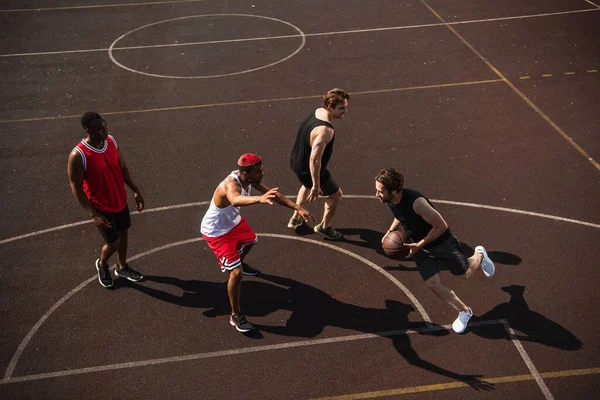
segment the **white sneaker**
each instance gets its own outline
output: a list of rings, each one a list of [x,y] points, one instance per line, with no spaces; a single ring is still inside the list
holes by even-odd
[[[495,272],[495,266],[491,259],[489,258],[487,253],[484,247],[482,246],[478,246],[474,249],[476,253],[481,253],[483,256],[482,260],[480,265],[483,272],[486,277],[490,277],[494,276]]]
[[[459,312],[457,319],[453,322],[452,327],[455,332],[459,334],[463,333],[465,330],[467,326],[468,322],[473,315],[472,309],[469,306],[469,313],[467,313],[463,311]]]

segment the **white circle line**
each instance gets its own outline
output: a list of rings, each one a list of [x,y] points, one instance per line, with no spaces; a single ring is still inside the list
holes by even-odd
[[[557,216],[523,210],[474,203],[462,202],[446,200],[430,199],[432,202],[436,203],[467,207],[485,209],[532,216],[563,222],[571,223],[590,227],[600,229],[600,224]],[[12,237],[6,239],[0,240],[0,245],[44,234],[77,226],[91,223],[90,219],[73,223],[57,226]],[[185,203],[148,209],[143,211],[142,215],[150,213],[190,207],[194,207],[208,205],[210,201]],[[343,195],[347,199],[375,199],[375,196],[367,195]],[[131,215],[138,215],[138,212],[132,212]],[[291,195],[287,198],[295,198],[295,195]]]
[[[428,328],[432,327],[431,320],[424,308],[412,293],[400,282],[385,270],[365,258],[347,250],[323,242],[305,238],[293,236],[277,234],[260,234],[259,232],[258,236],[272,237],[284,239],[296,240],[319,245],[341,252],[354,258],[366,264],[382,274],[403,291],[420,313]],[[50,315],[70,298],[91,282],[96,280],[97,275],[94,275],[67,293],[50,308],[37,322],[31,329],[22,341],[13,356],[7,368],[3,380],[8,380],[10,379],[23,352],[33,337]],[[163,250],[204,240],[202,237],[198,237],[181,241],[171,243],[151,249],[131,257],[127,260],[132,261]]]
[[[109,46],[108,53],[109,57],[114,64],[128,71],[139,74],[154,77],[176,79],[198,79],[213,78],[237,75],[252,72],[273,66],[289,59],[302,50],[306,42],[306,35],[300,28],[286,21],[270,17],[247,14],[206,14],[202,15],[197,15],[187,16],[169,19],[145,25],[132,30],[122,35],[118,38]],[[301,42],[298,48],[293,52],[287,56],[277,61],[260,67],[231,73],[199,76],[172,76],[148,73],[130,68],[120,63],[114,58],[113,53],[114,47],[120,40],[134,32],[154,25],[191,18],[214,17],[217,16],[223,16],[246,17],[260,18],[275,21],[290,26],[300,34]]]

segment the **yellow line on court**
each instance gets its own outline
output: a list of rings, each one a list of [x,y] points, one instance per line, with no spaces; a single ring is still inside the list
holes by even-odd
[[[427,4],[425,0],[419,0],[426,7],[453,33],[478,57],[493,71],[520,97],[559,134],[566,140],[598,170],[600,170],[600,164],[597,162],[581,147],[555,123],[539,108],[520,91],[516,87],[513,83],[509,80],[481,54],[463,37],[449,24],[431,7]]]
[[[45,8],[14,9],[0,10],[0,12],[20,12],[43,11],[70,10],[77,9],[89,9],[98,8],[117,7],[138,6],[153,5],[157,5],[183,3],[201,2],[205,2],[207,0],[174,0],[172,1],[159,1],[153,2],[131,3],[124,3],[110,4],[98,5],[76,6],[55,7]]]
[[[523,76],[518,79],[524,80],[527,79],[530,79],[530,76]]]
[[[542,77],[551,77],[554,75],[552,74],[542,74]]]
[[[598,71],[596,69],[592,69],[590,70],[585,71],[589,73],[594,73]]]
[[[573,75],[576,73],[574,72],[565,72],[564,75]]]
[[[374,398],[387,396],[409,394],[413,393],[428,392],[451,389],[470,386],[462,382],[453,382],[451,383],[426,385],[370,392],[352,394],[329,397],[314,398],[310,400],[352,400]],[[585,369],[568,370],[542,373],[540,375],[544,378],[555,378],[575,376],[600,374],[600,368],[589,368]],[[528,373],[524,375],[519,375],[490,378],[481,381],[492,384],[509,383],[524,381],[531,381],[536,379]]]
[[[141,113],[157,112],[172,111],[213,107],[267,103],[283,101],[289,101],[321,98],[323,95],[312,95],[306,96],[281,98],[220,103],[201,104],[193,105],[158,108],[107,112],[99,112],[103,115],[121,115]],[[501,78],[492,80],[474,81],[422,86],[418,86],[398,88],[375,90],[356,92],[349,93],[354,96],[359,95],[375,94],[393,92],[428,89],[473,85],[498,82],[502,82]],[[63,116],[59,116],[5,120],[0,120],[0,123],[16,123],[55,120],[76,118],[80,118],[80,115],[67,115]]]

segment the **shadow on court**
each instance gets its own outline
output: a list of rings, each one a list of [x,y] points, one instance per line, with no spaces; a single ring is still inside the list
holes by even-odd
[[[509,301],[498,305],[483,315],[473,318],[473,320],[487,320],[506,319],[515,332],[515,338],[521,341],[533,342],[560,349],[570,351],[579,350],[582,346],[582,342],[567,329],[537,312],[530,309],[524,297],[525,287],[520,285],[509,285],[501,289],[510,295]],[[504,330],[497,329],[492,326],[480,326],[472,329],[473,334],[490,339],[510,339]]]
[[[262,273],[254,280],[243,281],[242,309],[248,317],[266,316],[278,310],[285,310],[292,313],[283,326],[257,324],[250,319],[258,330],[250,337],[261,338],[260,331],[289,337],[316,338],[326,326],[333,326],[365,333],[374,333],[426,328],[424,322],[409,322],[408,314],[414,311],[413,306],[392,300],[386,300],[384,308],[370,308],[353,305],[337,300],[325,292],[312,286],[287,278]],[[225,282],[216,283],[197,280],[183,280],[176,278],[161,276],[146,276],[146,281],[179,287],[183,290],[183,294],[179,296],[140,284],[123,281],[122,286],[130,287],[155,298],[185,307],[205,308],[203,315],[210,317],[228,315],[230,311]],[[411,345],[410,334],[391,333],[384,335],[390,339],[395,349],[412,365],[464,383],[477,390],[493,390],[495,386],[481,380],[482,375],[461,374],[443,368],[421,358]],[[440,329],[420,333],[424,335],[434,336],[447,335],[449,331]]]

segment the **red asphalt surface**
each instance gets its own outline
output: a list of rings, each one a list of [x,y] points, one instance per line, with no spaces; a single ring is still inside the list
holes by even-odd
[[[0,141],[1,179],[0,258],[0,399],[308,399],[321,398],[506,399],[589,399],[600,390],[600,363],[597,256],[600,240],[600,139],[600,3],[586,0],[512,1],[383,0],[276,2],[271,0],[138,2],[5,0],[0,8]],[[226,279],[199,233],[200,221],[217,183],[232,170],[240,154],[253,151],[264,157],[265,183],[292,197],[299,187],[287,163],[299,121],[320,104],[320,96],[335,86],[351,93],[349,116],[335,123],[337,139],[329,169],[346,194],[333,223],[346,237],[342,242],[327,242],[304,226],[294,232],[285,227],[292,211],[277,205],[248,207],[241,211],[260,239],[246,260],[264,274],[243,280],[242,309],[259,330],[243,336],[229,325]],[[478,274],[468,281],[442,270],[442,278],[476,313],[463,336],[448,329],[457,314],[427,289],[411,261],[395,261],[383,256],[379,243],[393,216],[374,196],[374,174],[387,166],[403,171],[406,185],[430,196],[468,252],[481,243],[496,263],[496,276],[490,279]],[[66,171],[67,155],[84,134],[78,119],[87,110],[100,111],[117,141],[146,200],[146,211],[133,214],[129,253],[131,265],[146,276],[140,284],[117,280],[110,291],[98,285],[94,266],[102,240],[70,193]],[[308,207],[320,219],[323,199]]]

